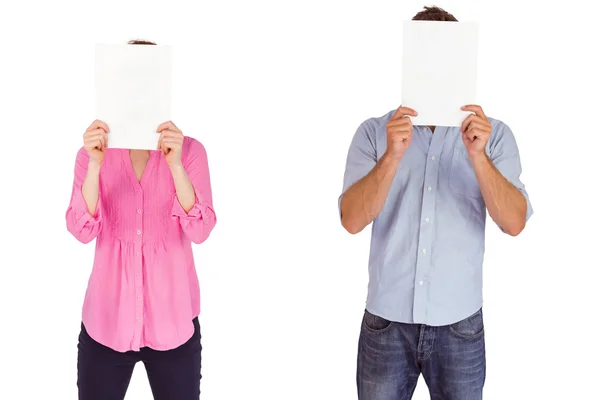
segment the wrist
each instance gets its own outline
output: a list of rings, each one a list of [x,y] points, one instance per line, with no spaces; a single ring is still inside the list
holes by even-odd
[[[402,154],[395,153],[389,152],[391,151],[386,150],[380,160],[383,164],[387,164],[391,165],[395,164],[397,166],[401,160],[404,154],[404,152],[400,153]]]
[[[95,172],[99,172],[102,165],[102,161],[96,161],[92,159],[90,159],[88,163],[88,172],[90,171]]]
[[[474,168],[475,167],[479,165],[486,164],[490,162],[489,158],[485,152],[481,152],[474,154],[470,155],[471,162]]]
[[[180,173],[185,171],[182,163],[180,162],[176,162],[178,163],[173,163],[168,165],[169,168],[173,174],[175,174]]]

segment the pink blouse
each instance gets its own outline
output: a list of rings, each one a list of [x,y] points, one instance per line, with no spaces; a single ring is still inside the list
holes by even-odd
[[[216,222],[216,218],[212,205],[212,196],[206,152],[201,142],[185,136],[182,151],[182,163],[196,192],[196,204],[187,214],[178,201],[171,172],[160,151],[152,151],[141,180],[138,181],[127,149],[107,149],[100,173],[99,198],[96,215],[90,215],[81,191],[88,164],[89,156],[83,148],[77,154],[71,202],[66,213],[67,228],[80,242],[89,243],[96,237],[95,259],[84,301],[82,319],[88,333],[96,341],[119,352],[149,347],[156,350],[173,349],[184,343],[192,336],[194,329],[192,321],[200,312],[199,284],[194,263],[191,242],[200,243],[207,239]]]

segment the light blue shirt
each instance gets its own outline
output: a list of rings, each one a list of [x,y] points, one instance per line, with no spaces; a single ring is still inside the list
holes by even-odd
[[[486,215],[486,207],[458,127],[436,127],[434,133],[426,126],[414,126],[412,142],[402,158],[382,210],[373,222],[369,264],[369,282],[366,308],[369,312],[392,321],[437,326],[455,323],[476,312],[482,305],[482,271]],[[344,179],[343,192],[371,171],[386,149],[386,126],[395,111],[382,117],[369,119],[362,123],[354,136],[348,154]],[[486,152],[499,172],[524,195],[527,201],[527,220],[533,212],[524,184],[520,181],[521,167],[518,147],[510,128],[500,121],[488,118],[493,127]]]

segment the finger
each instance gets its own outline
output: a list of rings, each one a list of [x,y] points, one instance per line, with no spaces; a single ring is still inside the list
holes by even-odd
[[[475,128],[477,129],[471,129],[466,132],[467,135],[473,140],[477,139],[481,139],[486,135],[485,131]]]
[[[92,133],[91,131],[90,134],[86,134],[84,137],[84,141],[89,139],[92,138],[103,137],[108,135],[101,129]]]
[[[471,125],[476,124],[481,127],[485,129],[490,129],[491,125],[488,120],[480,117],[475,114],[470,114],[463,122],[461,126],[461,132],[465,132],[469,129]]]
[[[161,137],[180,138],[178,139],[183,140],[183,134],[180,132],[178,132],[170,130],[163,130],[161,133]]]
[[[490,133],[487,129],[480,129],[478,128],[473,130],[475,134],[478,138],[484,139],[488,137],[489,137]]]
[[[165,155],[169,152],[169,145],[167,142],[167,138],[163,137],[165,136],[161,134],[159,141],[159,148],[162,152],[164,156]]]
[[[157,150],[162,148],[162,142],[164,138],[162,133],[160,133],[158,138],[157,145]]]
[[[162,139],[162,142],[165,143],[176,144],[181,145],[182,143],[183,142],[179,139],[175,138],[166,137]]]
[[[106,148],[106,142],[105,138],[101,137],[96,137],[96,138],[89,140],[84,143],[84,147],[88,149],[93,149],[95,148],[101,150],[101,151]]]
[[[101,128],[101,129],[105,129],[104,130],[107,134],[109,131],[108,125],[102,121],[98,120],[96,120],[85,130],[88,131],[93,130]]]
[[[172,143],[170,143],[165,140],[163,140],[163,146],[165,153],[165,155],[169,153],[171,151],[176,149],[176,145],[175,145]]]
[[[389,126],[387,127],[387,131],[395,131],[399,130],[408,131],[412,131],[413,127],[412,124],[403,124],[401,125],[397,125]]]
[[[162,154],[166,154],[167,150],[165,143],[165,138],[161,135],[158,141],[157,148],[157,150],[160,150],[164,153]]]
[[[400,106],[394,113],[391,118],[391,120],[393,120],[401,118],[408,115],[411,116],[417,116],[418,114],[416,111],[410,108],[406,107]]]
[[[387,127],[386,131],[389,132],[394,132],[401,131],[408,132],[412,132],[413,128],[413,125],[411,124],[400,124],[396,125],[392,125]]]
[[[388,130],[388,135],[403,134],[412,134],[412,129],[408,128],[395,128],[397,129],[392,129]]]
[[[474,113],[478,116],[487,119],[483,110],[480,105],[466,105],[460,108],[464,111],[469,111]]]
[[[102,139],[96,139],[92,141],[91,141],[84,146],[88,151],[91,150],[96,149],[102,151],[104,151],[107,147],[106,142]]]
[[[95,135],[100,134],[106,134],[107,132],[102,128],[97,128],[99,129],[89,130],[91,131],[86,131],[83,136],[84,136],[84,138]]]
[[[166,155],[169,151],[169,150],[164,142],[161,140],[159,144],[159,149],[163,155]]]
[[[467,129],[467,131],[473,130],[474,129],[478,129],[482,131],[486,131],[487,127],[487,125],[478,120],[473,120],[469,125]]]
[[[412,122],[408,116],[405,116],[395,120],[390,120],[392,121],[388,122],[387,127],[404,126],[412,126]]]
[[[105,133],[98,133],[98,134],[87,136],[84,140],[84,144],[89,143],[87,144],[92,143],[98,140],[101,140],[104,144],[106,141],[107,137]]]
[[[477,116],[474,114],[470,114],[463,122],[461,126],[461,132],[465,132],[468,128],[470,124]]]
[[[174,125],[172,121],[168,121],[159,125],[157,129],[157,132],[161,132],[167,129],[177,132],[181,133],[181,130]]]
[[[391,135],[392,140],[397,140],[401,139],[403,140],[407,139],[411,137],[411,134],[408,132],[393,132]]]
[[[470,132],[466,132],[462,134],[464,139],[469,142],[471,143],[475,141],[477,138],[476,139],[476,134]]]
[[[178,151],[182,149],[181,143],[175,141],[163,140],[163,147],[169,150],[174,150]]]
[[[182,144],[183,142],[183,136],[177,133],[165,133],[168,131],[163,131],[159,137],[158,143],[159,147],[161,143],[169,142]]]
[[[413,127],[412,124],[407,124],[409,125],[399,125],[387,127],[386,132],[387,130],[388,134],[396,132],[407,132],[409,133],[413,131]]]

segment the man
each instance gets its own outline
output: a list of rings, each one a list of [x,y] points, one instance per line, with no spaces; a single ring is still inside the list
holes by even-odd
[[[512,132],[503,122],[487,117],[480,106],[466,105],[463,110],[472,112],[459,127],[413,126],[410,117],[418,115],[416,111],[403,106],[382,117],[369,119],[362,123],[352,140],[347,159],[343,193],[339,201],[342,225],[352,234],[358,233],[373,221],[370,255],[368,297],[360,334],[357,365],[357,386],[359,400],[403,400],[411,398],[421,372],[433,399],[453,400],[481,399],[486,370],[482,307],[482,270],[486,208],[495,223],[507,234],[515,236],[521,232],[532,212],[527,193],[519,178],[521,171],[519,152]],[[424,8],[413,20],[457,21],[452,15],[436,7]]]

